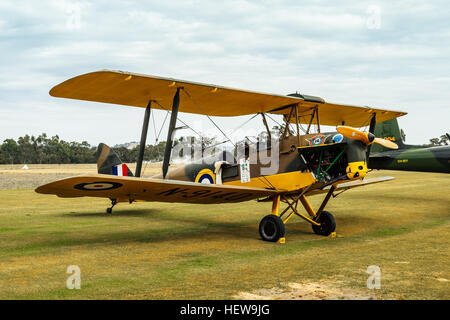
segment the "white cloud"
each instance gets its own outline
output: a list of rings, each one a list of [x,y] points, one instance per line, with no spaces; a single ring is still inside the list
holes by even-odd
[[[219,2],[190,0],[181,2],[161,1],[40,1],[24,1],[18,2],[5,0],[0,3],[0,48],[2,55],[0,86],[0,140],[29,133],[38,134],[44,131],[74,140],[87,140],[93,144],[103,140],[111,145],[139,138],[142,113],[141,109],[63,100],[50,97],[47,93],[53,85],[79,74],[105,68],[166,76],[245,89],[283,94],[297,91],[322,97],[328,101],[406,110],[410,114],[399,121],[406,130],[409,143],[422,143],[447,131],[450,67],[448,61],[450,32],[446,2],[360,2],[348,1],[332,2],[302,1],[233,1]],[[381,7],[381,29],[368,29],[366,23],[370,4]],[[238,120],[216,119],[231,129]],[[183,115],[188,121],[198,121],[199,116]],[[164,113],[156,112],[157,121],[162,122]],[[205,120],[204,126],[214,128]]]

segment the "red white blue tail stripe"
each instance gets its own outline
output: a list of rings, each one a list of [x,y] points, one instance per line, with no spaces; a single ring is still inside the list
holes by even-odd
[[[126,164],[120,164],[122,165],[113,166],[113,175],[120,176],[128,176],[128,168]]]

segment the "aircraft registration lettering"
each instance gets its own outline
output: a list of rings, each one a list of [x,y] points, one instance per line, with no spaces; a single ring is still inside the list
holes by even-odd
[[[227,200],[236,200],[245,199],[247,197],[251,196],[251,193],[245,193],[241,194],[237,194],[237,195],[225,198]]]
[[[188,191],[188,189],[177,188],[173,188],[175,189],[172,189],[165,191],[162,192],[157,194],[158,195],[171,196],[169,195],[177,194],[183,192]]]
[[[202,198],[223,199],[232,201],[235,200],[244,199],[253,195],[250,193],[246,193],[228,192],[220,191],[204,190],[190,191],[190,189],[175,188],[168,190],[164,191],[157,194],[159,196],[169,196],[178,195],[184,198],[193,198],[198,197]]]
[[[236,194],[236,192],[230,192],[221,194],[215,195],[213,195],[212,198],[217,199],[223,198],[227,196]]]
[[[200,190],[192,192],[193,197],[194,196],[198,196],[207,195],[210,193],[210,190]],[[185,197],[187,196],[182,196]]]

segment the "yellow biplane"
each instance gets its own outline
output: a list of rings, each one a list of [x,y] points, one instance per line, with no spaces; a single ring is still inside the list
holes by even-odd
[[[392,176],[365,180],[369,150],[372,143],[378,143],[393,149],[398,147],[392,142],[376,138],[373,134],[376,123],[402,116],[404,112],[329,103],[318,97],[298,94],[284,95],[267,94],[179,80],[118,71],[104,70],[81,75],[68,80],[51,89],[50,96],[146,108],[145,112],[136,169],[134,174],[120,160],[113,150],[104,144],[98,146],[98,174],[70,177],[38,187],[35,192],[68,198],[85,196],[108,198],[113,205],[106,210],[111,214],[113,206],[120,202],[151,201],[208,204],[241,202],[255,199],[272,203],[271,213],[262,219],[259,226],[259,232],[263,241],[284,242],[285,225],[292,216],[296,215],[311,223],[314,233],[328,235],[335,231],[336,225],[333,215],[323,209],[335,192],[370,184],[392,180]],[[261,116],[271,142],[267,144],[246,144],[241,154],[224,151],[219,155],[209,155],[177,168],[169,170],[174,135],[179,112],[216,116],[229,117],[254,114]],[[171,112],[161,175],[142,179],[141,172],[151,109],[162,109]],[[271,114],[282,115],[284,122],[279,139],[273,140],[266,118]],[[319,208],[314,210],[308,200],[307,195],[326,194]],[[275,169],[268,173],[268,163],[261,161],[266,156],[276,162]],[[321,132],[321,126],[335,126],[338,132]],[[368,132],[354,129],[369,126]],[[307,214],[297,207],[300,202]],[[286,203],[285,209],[280,207],[280,203]]]

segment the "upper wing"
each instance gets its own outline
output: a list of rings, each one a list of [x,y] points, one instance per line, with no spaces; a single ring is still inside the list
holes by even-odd
[[[319,116],[319,121],[320,125],[336,126],[343,125],[354,127],[361,127],[370,125],[371,115],[376,112],[376,122],[378,123],[405,115],[407,112],[385,110],[383,109],[345,105],[325,102],[321,103],[310,101],[301,101],[299,107],[299,113],[298,115],[300,123],[309,124],[311,120],[311,124],[317,124],[317,116],[311,119],[314,109],[317,108]],[[290,108],[283,108],[278,110],[274,110],[273,113],[282,114],[288,116],[291,112]],[[292,116],[290,122],[292,123],[296,123],[295,116]]]
[[[56,195],[60,197],[77,197],[88,196],[115,199],[118,201],[132,201],[139,200],[150,201],[175,202],[205,204],[218,203],[239,202],[272,195],[277,194],[277,191],[260,188],[251,188],[247,187],[205,184],[171,180],[153,179],[147,179],[132,177],[116,177],[109,175],[98,175],[77,176],[57,181],[38,187],[35,191],[39,193]]]
[[[151,99],[158,103],[152,103],[152,108],[170,110],[177,87],[183,87],[179,108],[180,112],[203,114],[214,116],[236,116],[264,112],[279,107],[302,101],[300,98],[238,90],[209,84],[203,84],[181,80],[117,71],[104,70],[85,74],[72,78],[52,88],[49,94],[55,97],[59,97],[132,106],[141,107],[146,107]]]
[[[320,125],[342,125],[343,120],[347,126],[361,127],[363,122],[370,121],[369,109],[365,107],[358,107],[326,103],[322,98],[303,95],[289,96],[254,92],[230,88],[209,84],[204,84],[175,79],[152,76],[119,71],[102,70],[77,76],[57,85],[51,89],[50,95],[57,97],[125,105],[145,108],[150,100],[155,101],[151,108],[170,110],[177,87],[183,87],[179,111],[183,112],[216,116],[236,116],[266,112],[285,114],[290,111],[284,107],[299,103],[300,121],[304,123],[309,123],[308,114],[312,112],[312,108],[319,106]],[[404,115],[406,113],[377,109],[373,109],[377,114],[378,122]]]

